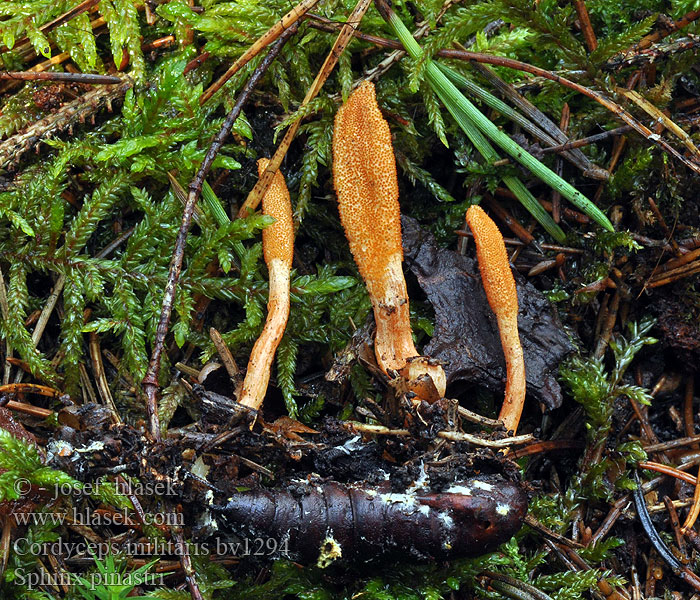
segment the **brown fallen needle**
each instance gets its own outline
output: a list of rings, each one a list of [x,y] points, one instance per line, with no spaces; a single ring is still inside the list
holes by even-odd
[[[378,108],[373,83],[366,81],[358,87],[338,111],[335,120],[333,140],[333,173],[341,220],[353,255],[370,296],[376,321],[375,353],[379,366],[384,372],[399,371],[408,383],[408,389],[427,401],[435,401],[445,395],[446,379],[442,367],[425,357],[419,356],[413,342],[409,316],[409,304],[406,285],[402,269],[403,257],[396,167],[389,127]]]
[[[264,214],[274,217],[275,222],[263,231],[263,247],[264,257],[269,273],[269,288],[268,313],[265,325],[251,352],[239,403],[255,410],[259,410],[265,396],[270,376],[270,371],[274,355],[284,332],[290,312],[290,276],[293,254],[294,233],[290,197],[282,174],[278,170],[262,202]],[[258,164],[258,171],[261,176],[268,164],[268,159],[259,159]]]
[[[466,220],[473,234],[476,245],[478,262],[483,284],[489,304],[496,317],[505,358],[507,375],[505,397],[499,417],[504,423],[506,430],[516,432],[523,408],[526,390],[525,368],[517,321],[518,311],[518,302],[515,283],[510,267],[502,235],[493,221],[479,206],[473,205],[467,211]]]

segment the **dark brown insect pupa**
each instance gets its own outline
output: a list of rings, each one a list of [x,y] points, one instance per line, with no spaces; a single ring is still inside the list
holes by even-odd
[[[246,536],[275,538],[277,547],[287,549],[290,557],[303,563],[325,567],[337,559],[350,559],[363,561],[409,555],[417,559],[440,559],[483,554],[509,539],[520,527],[527,511],[527,496],[520,486],[499,478],[484,476],[466,480],[450,487],[445,492],[415,491],[397,494],[381,488],[331,482],[305,485],[298,490],[253,490],[234,495],[225,506],[214,507],[227,529]]]

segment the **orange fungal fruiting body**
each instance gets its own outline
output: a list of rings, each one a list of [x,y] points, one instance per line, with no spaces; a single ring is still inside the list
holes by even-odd
[[[261,406],[268,386],[272,361],[285,329],[290,309],[290,273],[293,256],[294,233],[290,197],[282,174],[278,171],[275,175],[272,183],[262,202],[264,214],[271,216],[276,220],[263,231],[263,252],[269,275],[268,316],[262,332],[255,344],[251,353],[241,394],[240,403],[256,410]],[[261,176],[268,163],[268,159],[259,159],[258,164],[258,171]]]
[[[516,431],[523,408],[526,390],[524,359],[517,325],[518,305],[517,293],[502,235],[496,225],[480,206],[474,205],[467,210],[466,220],[474,236],[482,281],[488,301],[496,317],[506,362],[507,377],[505,397],[499,418],[504,422],[507,430]]]
[[[378,363],[384,372],[401,369],[406,366],[407,359],[418,355],[413,342],[410,325],[408,295],[402,269],[403,257],[396,167],[389,127],[378,107],[373,84],[366,80],[351,95],[348,100],[337,112],[333,140],[333,177],[339,204],[340,218],[360,273],[367,287],[373,306],[376,324],[375,351]],[[426,364],[425,373],[434,380],[438,397],[445,394],[445,374],[440,366]]]

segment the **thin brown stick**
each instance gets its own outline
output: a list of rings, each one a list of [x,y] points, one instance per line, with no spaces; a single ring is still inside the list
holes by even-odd
[[[521,241],[527,245],[531,244],[535,238],[518,220],[497,201],[487,196],[486,201],[488,206],[498,217],[516,236]]]
[[[664,273],[671,271],[687,264],[695,260],[700,257],[700,248],[691,251],[681,257],[669,260],[668,262],[661,266],[653,273],[652,278],[655,278]]]
[[[608,312],[604,321],[600,336],[597,341],[594,353],[595,358],[598,359],[602,358],[608,345],[617,317],[621,296],[620,291],[616,290],[612,299]]]
[[[687,376],[684,397],[684,428],[687,437],[695,437],[695,430],[693,404],[694,396],[694,374]],[[693,444],[693,448],[697,450],[700,449],[700,444]]]
[[[220,78],[205,91],[200,98],[200,104],[204,104],[208,100],[237,72],[266,47],[281,37],[286,30],[297,23],[302,16],[316,4],[318,0],[303,0],[287,13],[249,47]]]
[[[660,287],[690,276],[700,272],[700,260],[696,260],[689,264],[669,271],[662,276],[649,280],[644,287],[651,288]]]
[[[470,422],[484,426],[491,427],[503,427],[503,421],[488,418],[473,412],[461,406],[458,406],[458,413],[461,418]]]
[[[546,537],[571,548],[578,549],[585,547],[582,544],[575,542],[556,532],[548,528],[531,515],[529,514],[525,516],[524,522],[530,527],[540,532]],[[513,450],[509,451],[513,453]]]
[[[100,2],[100,0],[85,0],[74,7],[51,21],[39,27],[38,30],[45,34],[62,25],[77,16],[89,10]],[[14,49],[29,41],[28,37],[23,37],[16,41],[12,48]],[[10,49],[5,46],[5,48]]]
[[[244,105],[264,74],[277,56],[284,45],[296,31],[297,27],[293,25],[286,29],[248,80],[232,109],[226,118],[219,133],[214,139],[196,175],[190,184],[187,202],[184,208],[182,220],[175,243],[169,270],[168,278],[164,292],[160,318],[158,323],[150,362],[142,384],[146,399],[146,407],[151,435],[158,442],[161,438],[157,406],[158,374],[166,336],[168,332],[174,300],[184,257],[185,244],[196,202],[200,194],[203,183],[219,150],[227,138]]]
[[[114,423],[119,424],[122,422],[114,402],[107,380],[102,359],[100,348],[99,339],[96,332],[90,332],[89,337],[89,352],[97,385],[98,391],[104,403],[109,409]]]
[[[9,400],[5,405],[6,408],[32,416],[43,419],[49,418],[55,414],[54,411],[38,407],[26,403]]]
[[[664,504],[669,515],[669,520],[675,536],[677,544],[683,555],[685,555],[685,539],[681,530],[678,514],[673,502],[668,496],[664,495],[663,500]]]
[[[2,534],[0,538],[0,577],[4,578],[4,574],[7,566],[10,553],[11,542],[13,527],[13,519],[8,515],[2,519]]]
[[[667,450],[695,444],[700,442],[700,435],[688,436],[690,437],[678,438],[670,441],[652,444],[643,446],[644,450],[648,453],[663,451]]]
[[[673,231],[668,226],[656,203],[650,195],[648,198],[648,203],[668,241],[671,246],[676,257],[682,257],[682,254],[678,245],[678,244],[673,237]]]
[[[636,91],[626,89],[622,87],[616,87],[617,92],[636,104],[650,116],[653,118],[655,123],[665,128],[675,135],[696,158],[699,151],[688,134],[662,111]],[[659,129],[658,134],[663,130]]]
[[[641,468],[650,470],[682,480],[693,485],[697,484],[698,479],[690,474],[668,465],[651,461],[640,461],[638,465]]]
[[[569,142],[561,145],[544,148],[540,151],[543,153],[561,152],[582,147],[605,140],[612,136],[619,136],[632,130],[631,126],[627,125],[624,125],[617,128],[609,130],[604,132]]]
[[[205,51],[193,59],[189,62],[187,64],[183,70],[183,75],[185,75],[194,69],[200,66],[209,59],[211,55],[208,51]]]
[[[630,501],[628,494],[617,500],[601,524],[598,529],[591,537],[587,544],[588,547],[594,547],[598,541],[602,539],[610,531],[625,507]]]
[[[552,189],[552,218],[558,225],[561,221],[561,194],[558,190]],[[570,109],[568,103],[563,104],[559,127],[562,132],[566,135],[568,129],[570,118]],[[555,173],[561,178],[563,174],[563,161],[560,156],[556,158],[555,165]]]
[[[590,18],[585,4],[585,0],[574,0],[574,7],[578,16],[585,43],[589,51],[591,52],[595,51],[598,45],[596,36],[591,24]]]
[[[177,546],[180,563],[185,574],[185,580],[189,588],[192,600],[204,600],[199,588],[196,577],[196,572],[193,566],[189,550],[184,538],[183,531],[179,528],[173,528],[173,536]]]
[[[504,448],[531,442],[535,439],[531,434],[514,436],[500,440],[489,440],[467,433],[452,431],[439,431],[436,435],[438,437],[452,441],[465,441],[475,445],[493,448]],[[386,426],[365,424],[353,421],[344,421],[344,425],[360,433],[368,433],[378,435],[393,435],[403,437],[412,435],[410,431],[406,429],[391,429]]]
[[[699,18],[700,18],[700,10],[696,10],[688,13],[678,20],[665,27],[663,31],[657,31],[646,36],[630,50],[633,52],[648,48],[653,44],[683,28]]]
[[[50,71],[37,72],[29,71],[18,72],[12,71],[0,71],[0,80],[38,81],[43,80],[86,84],[97,85],[104,85],[117,84],[121,83],[122,79],[115,76],[85,73],[56,72]]]
[[[691,530],[697,519],[700,514],[700,467],[698,473],[698,481],[696,484],[694,492],[693,501],[691,508],[681,529],[684,534]]]
[[[656,144],[695,172],[700,173],[700,165],[692,162],[674,148],[658,135],[654,135],[652,131],[641,123],[623,108],[602,94],[545,69],[513,59],[464,50],[442,49],[436,53],[436,56],[463,60],[471,62],[505,67],[530,73],[558,83],[582,94],[598,102],[639,134]],[[384,47],[396,49],[404,49],[399,42],[375,36],[371,36],[357,32],[355,34],[358,38]]]
[[[315,98],[338,61],[340,56],[352,39],[354,33],[372,0],[359,0],[354,9],[343,26],[317,75],[301,103],[299,111]],[[278,171],[287,151],[301,124],[301,119],[297,119],[289,127],[283,139],[268,164],[265,171],[249,194],[239,211],[238,217],[242,218],[247,216],[252,212],[256,210],[271,184],[275,173]]]
[[[576,248],[567,247],[545,243],[538,246],[544,250],[547,250],[572,254],[584,254],[583,250]],[[510,238],[504,238],[505,245],[522,247],[527,246],[521,240]],[[473,238],[471,231],[457,230],[456,229],[455,234],[461,237],[469,238]]]
[[[218,330],[213,327],[211,327],[209,331],[211,340],[215,347],[229,376],[235,385],[241,374],[236,362]]]
[[[0,385],[0,394],[34,394],[52,398],[56,398],[60,397],[61,393],[60,391],[50,387],[33,383],[10,383],[5,385]]]
[[[481,63],[512,68],[546,78],[578,92],[594,100],[599,103],[611,112],[618,118],[648,140],[653,142],[695,172],[700,173],[700,164],[694,163],[674,148],[662,138],[654,133],[620,106],[602,94],[549,71],[517,60],[466,51],[446,49],[436,53],[440,56]]]
[[[523,448],[509,451],[509,458],[516,460],[520,458],[545,452],[555,451],[567,449],[576,449],[583,448],[586,444],[581,440],[562,439],[558,440],[552,440],[538,441]]]

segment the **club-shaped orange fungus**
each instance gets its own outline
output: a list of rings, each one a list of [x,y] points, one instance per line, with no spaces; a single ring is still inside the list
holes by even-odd
[[[515,283],[511,270],[503,238],[498,228],[491,218],[478,205],[473,205],[467,210],[466,220],[474,236],[479,267],[483,284],[489,304],[496,317],[505,358],[507,375],[505,397],[499,417],[503,422],[507,430],[516,432],[523,408],[526,391],[526,380],[523,353],[518,330],[518,301]]]
[[[268,313],[265,325],[251,352],[239,402],[257,411],[261,406],[267,390],[272,362],[277,348],[284,332],[290,312],[290,273],[293,256],[294,232],[290,197],[283,175],[278,171],[275,175],[272,183],[262,201],[263,213],[274,218],[275,222],[263,230],[263,252],[269,275]],[[263,173],[269,161],[261,158],[258,162],[259,177]]]
[[[370,295],[376,322],[375,352],[379,366],[385,373],[389,370],[400,371],[406,367],[402,375],[409,380],[423,380],[418,389],[424,390],[428,380],[432,380],[433,392],[414,390],[421,398],[432,401],[444,396],[446,381],[442,367],[423,357],[419,357],[413,342],[409,316],[409,304],[406,285],[402,269],[403,257],[396,167],[389,127],[377,105],[374,85],[366,80],[352,94],[336,114],[333,139],[333,174],[341,221],[353,256]]]

